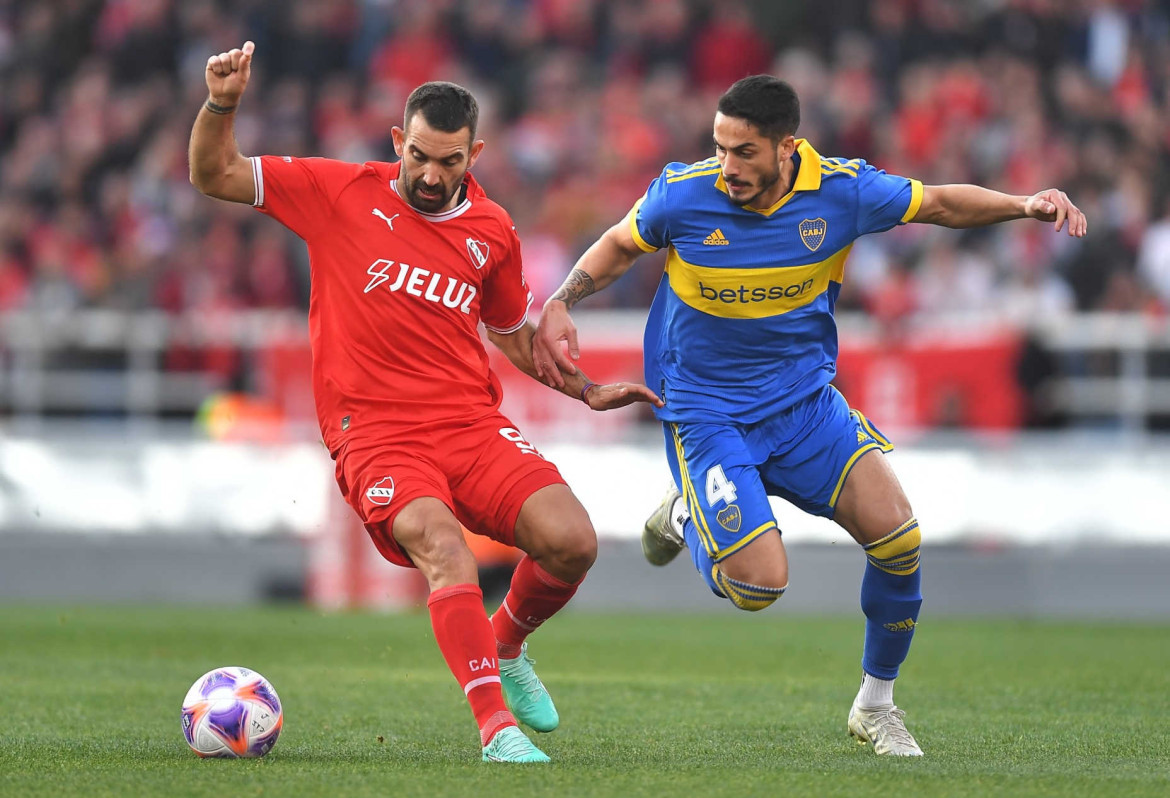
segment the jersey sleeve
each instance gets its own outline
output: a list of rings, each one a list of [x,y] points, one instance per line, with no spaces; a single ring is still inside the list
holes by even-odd
[[[670,243],[668,219],[667,188],[666,171],[652,182],[644,196],[636,202],[629,214],[630,231],[635,242],[644,252],[652,252],[665,247]]]
[[[322,158],[298,158],[268,155],[251,157],[256,198],[253,204],[259,211],[274,218],[306,240],[328,224],[334,204],[345,187],[366,168],[362,165]]]
[[[920,181],[889,174],[862,161],[858,170],[857,180],[858,202],[856,227],[858,235],[880,232],[909,221],[916,215],[922,201],[922,185]]]
[[[496,264],[483,283],[484,295],[481,302],[481,318],[486,328],[499,334],[509,334],[517,331],[526,323],[529,309],[534,298],[523,276],[520,240],[510,221],[500,246],[504,248],[503,257]]]

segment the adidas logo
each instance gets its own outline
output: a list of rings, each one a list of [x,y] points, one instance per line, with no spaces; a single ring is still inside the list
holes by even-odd
[[[724,246],[730,244],[729,240],[723,235],[722,230],[718,228],[705,238],[703,242],[704,245],[713,246]]]
[[[908,618],[904,620],[892,623],[882,624],[886,629],[893,632],[908,632],[913,631],[917,624],[913,619]]]

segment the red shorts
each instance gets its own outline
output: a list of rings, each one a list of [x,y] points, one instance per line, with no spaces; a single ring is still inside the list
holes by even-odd
[[[504,415],[497,413],[467,424],[420,430],[383,430],[347,440],[335,457],[337,481],[343,495],[360,517],[380,553],[392,563],[413,568],[413,563],[392,536],[393,522],[399,511],[412,501],[424,496],[441,500],[468,530],[514,546],[515,524],[523,503],[538,490],[552,484],[566,484],[555,466],[541,456]]]

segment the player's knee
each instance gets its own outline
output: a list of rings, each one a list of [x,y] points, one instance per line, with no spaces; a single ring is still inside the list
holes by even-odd
[[[402,530],[396,524],[395,537],[430,584],[443,584],[473,581],[478,570],[478,565],[466,542],[461,529],[456,523],[426,526],[415,530]]]
[[[584,517],[568,522],[559,528],[556,533],[546,537],[538,551],[533,553],[538,562],[553,575],[568,581],[576,581],[585,575],[595,562],[597,555],[597,541],[596,534],[588,517]]]
[[[892,532],[876,541],[863,546],[869,563],[880,570],[895,576],[908,576],[916,572],[920,565],[919,554],[921,542],[921,535],[916,518],[911,517]]]
[[[586,516],[578,525],[571,537],[572,542],[569,547],[572,562],[584,573],[595,563],[598,551],[598,544],[596,531]]]
[[[752,612],[764,609],[772,604],[783,595],[787,588],[787,575],[785,570],[783,585],[755,584],[731,577],[724,573],[719,563],[712,565],[712,579],[719,591],[739,609]]]
[[[461,533],[457,535],[443,535],[428,544],[427,549],[430,560],[444,570],[460,569],[476,561]]]
[[[597,554],[597,543],[596,536],[591,527],[571,537],[561,550],[557,559],[567,575],[577,578],[584,575],[592,566],[596,560]]]
[[[759,586],[763,588],[782,589],[787,586],[789,579],[787,557],[769,557],[747,558],[738,555],[719,563],[719,571],[727,577],[741,583]]]

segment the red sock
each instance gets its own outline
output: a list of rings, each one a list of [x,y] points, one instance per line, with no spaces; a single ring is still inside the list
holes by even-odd
[[[437,643],[451,671],[464,690],[480,730],[482,744],[486,745],[500,728],[518,725],[506,706],[502,695],[494,636],[484,608],[481,589],[473,584],[460,584],[433,591],[427,602]]]
[[[568,603],[583,579],[575,583],[568,583],[550,574],[542,568],[530,556],[525,556],[517,566],[513,575],[509,592],[491,620],[497,643],[497,651],[500,657],[511,658],[519,656],[523,642],[529,634]]]

